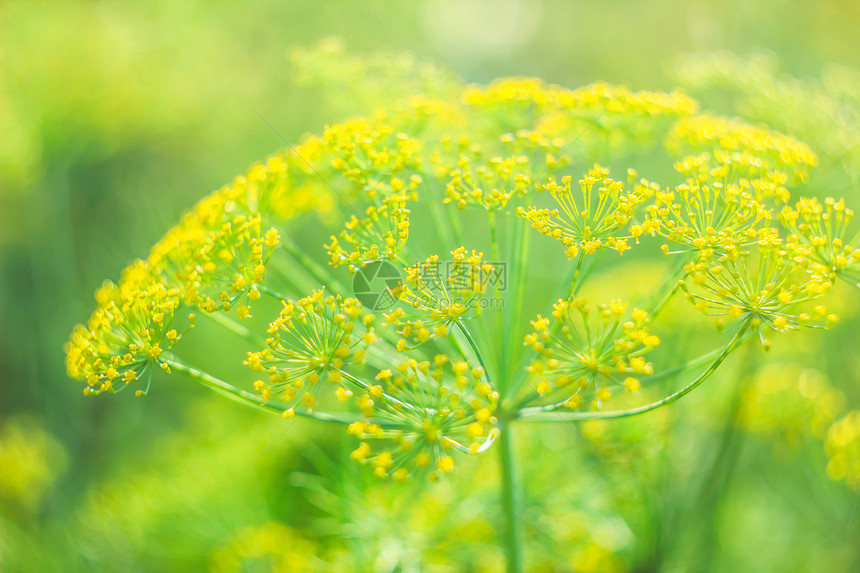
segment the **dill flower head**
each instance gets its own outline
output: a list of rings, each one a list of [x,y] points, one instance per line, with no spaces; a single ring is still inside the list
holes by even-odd
[[[279,232],[273,228],[261,234],[261,218],[259,214],[251,217],[238,216],[229,222],[224,222],[219,229],[206,235],[204,239],[191,254],[187,263],[189,271],[184,282],[186,303],[194,305],[204,312],[211,313],[218,309],[227,311],[236,306],[238,318],[248,318],[250,314],[249,300],[258,300],[260,296],[259,285],[265,277],[266,265],[273,249],[279,243]]]
[[[637,186],[631,191],[625,191],[623,183],[610,179],[608,169],[595,165],[579,182],[579,190],[571,191],[571,176],[563,176],[560,184],[553,178],[541,186],[556,200],[558,208],[552,209],[531,207],[527,209],[519,207],[516,214],[526,219],[532,227],[541,233],[559,241],[566,248],[565,253],[571,260],[581,252],[590,255],[603,247],[610,248],[621,254],[630,249],[628,239],[637,237],[649,230],[648,226],[639,225],[625,229],[633,218],[636,207],[649,195],[648,185]]]
[[[739,152],[749,157],[755,157],[758,161],[748,161],[747,165],[752,168],[768,170],[791,176],[806,182],[810,169],[818,164],[818,158],[808,146],[790,137],[780,134],[768,129],[747,124],[743,121],[707,115],[696,115],[681,119],[673,125],[667,138],[667,147],[674,151],[712,152],[716,158],[727,153]]]
[[[446,184],[444,203],[453,202],[462,210],[468,205],[475,205],[490,210],[499,210],[505,208],[512,199],[525,195],[532,181],[527,173],[530,160],[527,155],[495,156],[484,164],[472,160],[466,155],[461,155],[456,168],[449,173],[450,178]],[[503,137],[503,142],[513,141],[513,136]]]
[[[857,239],[849,239],[847,228],[853,216],[853,210],[847,207],[843,199],[826,198],[822,204],[815,198],[801,197],[793,207],[784,206],[778,217],[791,234],[787,240],[802,261],[819,265],[831,272],[834,277],[839,277],[856,284],[860,281],[860,251]]]
[[[170,370],[161,360],[163,352],[170,350],[183,335],[173,326],[175,314],[181,301],[178,288],[169,288],[159,281],[145,262],[138,260],[125,270],[118,284],[107,281],[95,294],[97,307],[86,324],[75,328],[66,347],[66,367],[70,377],[87,382],[83,392],[88,395],[122,390],[137,380],[144,380],[148,389],[152,367]],[[188,327],[194,326],[194,315],[189,313]],[[138,394],[147,392],[143,388]]]
[[[390,195],[374,196],[376,204],[368,207],[363,218],[359,219],[354,215],[345,224],[338,236],[331,235],[331,242],[324,246],[330,256],[330,264],[335,267],[346,264],[351,273],[355,273],[369,263],[383,259],[395,259],[409,236],[409,212],[406,201],[413,202],[419,198],[414,190],[421,183],[421,179],[417,174],[410,177],[409,190],[401,179],[393,178],[391,184],[398,189]]]
[[[524,344],[539,354],[529,367],[529,372],[540,379],[534,389],[544,402],[555,402],[575,410],[586,404],[597,410],[619,390],[637,393],[641,387],[641,378],[653,374],[653,365],[643,356],[661,343],[659,337],[647,331],[648,312],[637,308],[627,315],[628,302],[618,300],[590,307],[587,298],[561,299],[555,303],[550,317],[537,316],[531,323],[534,330],[525,336]]]
[[[584,125],[596,125],[595,133],[585,135],[586,144],[590,144],[592,139],[617,150],[625,142],[648,139],[656,132],[661,120],[687,115],[697,110],[697,103],[682,93],[634,92],[625,87],[598,83],[571,90],[560,86],[544,84],[541,80],[533,78],[502,78],[486,86],[469,86],[461,96],[466,105],[497,121],[501,121],[504,129],[519,128],[526,125],[535,125],[543,132],[553,137],[581,131]]]
[[[470,317],[479,316],[482,311],[482,298],[492,277],[493,265],[483,260],[483,253],[466,250],[464,246],[451,251],[451,261],[442,262],[437,254],[406,269],[405,283],[394,289],[392,293],[403,304],[385,314],[386,324],[400,327],[397,331],[403,338],[397,344],[398,351],[405,349],[410,341],[414,344],[420,344],[434,337],[443,337],[447,335],[452,324]]]
[[[372,326],[374,315],[365,313],[356,299],[324,294],[324,290],[316,290],[310,295],[297,300],[282,301],[282,309],[278,317],[268,325],[267,349],[249,353],[244,363],[254,371],[268,373],[268,380],[259,380],[253,384],[265,400],[278,398],[290,405],[299,404],[309,410],[317,404],[317,391],[323,383],[330,382],[341,401],[353,394],[345,385],[342,370],[346,365],[363,363],[367,346],[376,340]],[[288,415],[294,411],[288,408]]]
[[[689,157],[675,165],[677,171],[687,174],[687,180],[671,189],[656,190],[653,202],[646,207],[646,224],[648,229],[707,258],[715,249],[727,252],[734,252],[740,247],[756,242],[773,240],[776,232],[770,225],[771,211],[765,203],[757,199],[749,181],[732,177],[722,168],[710,168],[706,162],[708,155]],[[664,252],[669,252],[669,246],[664,244]]]
[[[396,191],[390,184],[385,182],[385,178],[394,174],[413,173],[420,169],[422,161],[419,151],[422,144],[406,133],[397,131],[395,127],[384,122],[379,122],[364,118],[356,118],[326,128],[320,143],[327,153],[332,168],[348,182],[346,189],[348,197],[356,198],[364,196],[373,197],[377,192]]]
[[[742,325],[754,328],[766,349],[770,344],[766,336],[766,332],[795,330],[803,326],[817,328],[829,327],[837,321],[836,315],[828,314],[825,305],[811,303],[825,294],[832,285],[827,273],[820,273],[813,269],[806,270],[798,266],[791,251],[777,246],[766,246],[753,253],[745,251],[722,255],[711,260],[692,262],[685,266],[686,275],[680,285],[690,302],[706,315],[718,317],[717,326],[722,330],[732,330]]]
[[[456,452],[471,454],[478,453],[490,445],[496,436],[494,411],[499,396],[487,380],[483,368],[473,367],[465,361],[452,361],[448,355],[438,354],[429,360],[408,359],[378,373],[375,382],[358,399],[367,420],[353,423],[348,430],[362,441],[351,455],[354,460],[371,465],[377,477],[389,477],[402,482],[418,471],[427,471],[432,478],[453,471],[455,463],[452,454]]]

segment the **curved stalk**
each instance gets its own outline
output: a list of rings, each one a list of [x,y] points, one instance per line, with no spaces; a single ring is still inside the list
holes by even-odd
[[[181,372],[210,389],[238,403],[273,414],[282,415],[284,411],[288,409],[285,405],[281,405],[264,400],[255,394],[238,388],[203,371],[181,362],[175,359],[161,359],[162,363],[167,364],[172,371]],[[324,422],[346,424],[365,419],[357,415],[346,413],[316,411],[312,412],[302,411],[294,411],[296,416],[308,418]]]
[[[300,264],[307,273],[311,275],[320,285],[331,289],[334,293],[343,296],[348,296],[347,290],[327,268],[320,265],[310,257],[291,240],[286,237],[282,239],[280,244],[284,251]]]
[[[256,334],[244,325],[221,312],[215,312],[213,313],[202,313],[204,317],[208,318],[217,324],[224,327],[231,332],[249,342],[257,346],[263,347],[267,346],[265,338]],[[261,292],[263,287],[261,285]]]
[[[523,408],[517,413],[518,419],[524,422],[570,421],[576,421],[625,418],[645,413],[671,403],[681,398],[702,384],[722,363],[728,356],[740,343],[749,328],[749,323],[747,320],[706,370],[685,387],[662,399],[639,407],[622,410],[587,412],[559,412],[541,407]]]
[[[456,323],[459,329],[467,341],[476,358],[484,370],[485,376],[489,379],[489,372],[482,356],[473,337],[460,320],[459,319]]]

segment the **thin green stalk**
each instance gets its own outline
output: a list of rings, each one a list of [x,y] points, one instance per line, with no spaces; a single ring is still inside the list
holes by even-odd
[[[182,373],[212,390],[238,403],[273,414],[282,415],[288,408],[284,405],[275,404],[264,400],[256,394],[240,389],[201,370],[186,364],[174,357],[173,359],[162,359],[161,362],[168,365],[171,370]],[[364,419],[354,414],[342,413],[295,411],[296,416],[304,417],[324,422],[347,424]]]
[[[707,369],[689,384],[676,392],[660,400],[639,407],[623,410],[587,412],[559,412],[547,407],[534,407],[520,409],[517,418],[525,422],[570,421],[625,418],[645,413],[671,403],[686,395],[704,382],[722,363],[740,343],[749,328],[749,320],[742,326]]]
[[[502,348],[501,355],[514,360],[514,350],[517,346],[517,338],[522,335],[520,328],[523,321],[526,287],[526,274],[530,233],[530,226],[523,221],[521,221],[520,231],[516,236],[513,263],[516,265],[514,269],[513,294],[515,303],[513,312],[505,315],[511,317],[509,322],[502,327],[509,333],[505,340],[505,344]],[[511,385],[514,372],[506,372],[506,375],[500,376],[500,384],[506,388]],[[508,281],[508,291],[511,292],[511,283]]]
[[[681,365],[659,372],[648,377],[647,382],[651,384],[675,377],[688,370],[705,364],[717,357],[723,350],[723,348],[717,348],[687,361]],[[538,407],[544,412],[549,412],[556,411],[564,407],[567,400],[545,405]],[[522,398],[513,410],[522,411],[527,405],[535,400],[535,396],[530,395]],[[534,411],[532,408],[528,411]]]
[[[479,350],[475,341],[471,334],[462,322],[458,320],[456,324],[460,331],[467,341],[476,358],[484,370],[486,376],[489,378],[489,372],[482,355]]]
[[[705,364],[719,355],[724,350],[721,348],[716,348],[688,361],[681,365],[661,371],[652,375],[647,378],[649,384],[657,382],[674,377],[683,372],[692,368]]]
[[[266,347],[266,342],[265,338],[256,334],[242,324],[234,320],[222,312],[214,312],[212,313],[203,313],[203,315],[215,323],[219,325],[256,346]]]
[[[648,323],[653,322],[656,318],[665,308],[680,288],[680,283],[676,281],[676,283],[672,289],[668,291],[666,295],[662,298],[653,311],[651,311],[648,317]]]
[[[273,283],[277,283],[280,289],[286,288],[287,292],[302,293],[309,292],[320,285],[305,272],[297,273],[296,270],[301,265],[297,265],[294,260],[287,257],[280,257],[271,257],[266,266],[266,278],[265,283],[269,285]]]
[[[449,211],[447,218],[448,223],[453,235],[455,241],[455,245],[459,246],[463,246],[463,240],[462,229],[459,214],[460,209],[451,203],[447,203]]]
[[[512,440],[512,427],[509,421],[500,425],[499,448],[499,459],[502,481],[502,506],[505,519],[504,540],[506,557],[507,573],[522,573],[523,569],[522,518],[523,512],[522,491],[516,463]]]
[[[310,257],[291,240],[288,238],[283,238],[280,244],[284,250],[291,256],[322,286],[329,288],[334,292],[343,296],[348,296],[347,290],[344,287],[333,275],[327,268],[323,267]]]
[[[663,288],[660,289],[661,292],[669,286],[671,285],[671,288],[654,307],[649,316],[648,322],[652,322],[665,308],[680,288],[681,284],[679,275],[684,276],[678,271],[682,271],[685,265],[685,261],[681,261],[681,263],[670,275],[671,279],[665,283]]]
[[[287,296],[280,292],[265,285],[259,284],[258,288],[260,292],[269,296],[276,300],[281,301],[287,301],[290,297]]]
[[[488,214],[492,262],[495,264],[501,262],[499,248],[495,211],[489,209]],[[495,321],[495,331],[498,347],[500,349],[504,347],[504,316],[503,309],[501,305],[496,304],[494,309]],[[499,354],[496,361],[496,375],[502,387],[504,386],[506,377],[501,376],[505,369],[501,353]],[[501,296],[498,281],[496,281],[494,291],[497,298]]]
[[[580,251],[577,259],[577,263],[572,277],[569,284],[565,299],[569,299],[578,289],[578,280],[579,276],[585,256],[585,251]]]

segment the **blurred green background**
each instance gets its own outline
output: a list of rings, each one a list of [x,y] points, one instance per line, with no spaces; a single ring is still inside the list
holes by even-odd
[[[337,430],[299,422],[283,435],[281,422],[234,406],[187,382],[166,380],[141,401],[128,394],[87,399],[64,372],[62,346],[74,323],[87,319],[94,289],[154,243],[189,205],[276,149],[347,115],[365,112],[419,86],[396,84],[397,56],[375,56],[383,65],[356,71],[351,55],[406,52],[476,83],[507,75],[529,75],[571,87],[602,80],[641,89],[686,88],[709,109],[767,123],[809,143],[823,160],[812,186],[857,203],[860,168],[860,35],[860,3],[845,1],[613,1],[511,0],[166,2],[5,2],[0,5],[0,540],[0,571],[419,571],[500,570],[504,557],[494,538],[498,522],[494,459],[467,461],[451,481],[415,490],[380,483],[344,460],[347,446]],[[860,571],[860,496],[826,477],[823,435],[835,414],[860,403],[851,324],[812,341],[801,338],[751,365],[740,355],[723,376],[669,411],[614,425],[532,426],[518,434],[527,491],[527,563],[533,571]],[[289,54],[333,36],[343,39],[346,56],[330,40],[308,60]],[[842,315],[849,324],[857,301],[846,298]],[[329,68],[318,64],[327,52],[341,63]]]

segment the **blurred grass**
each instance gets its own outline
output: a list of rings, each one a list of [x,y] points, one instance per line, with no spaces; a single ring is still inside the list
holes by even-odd
[[[362,81],[298,86],[287,52],[333,35],[343,38],[350,52],[405,50],[478,83],[502,75],[535,75],[570,87],[602,79],[642,88],[668,88],[681,80],[717,112],[747,115],[816,143],[830,178],[820,180],[823,191],[832,180],[832,170],[855,160],[856,122],[830,128],[823,96],[856,116],[858,100],[821,92],[831,85],[817,79],[827,63],[860,69],[859,4],[840,2],[605,2],[436,0],[421,2],[117,2],[7,2],[0,6],[0,440],[0,471],[31,484],[26,496],[0,479],[0,564],[7,570],[183,570],[207,568],[216,553],[229,562],[255,542],[271,549],[270,537],[307,539],[321,559],[360,571],[375,560],[379,571],[396,562],[469,563],[477,570],[499,568],[501,556],[494,544],[495,493],[481,490],[482,476],[494,475],[491,460],[423,494],[427,508],[413,512],[407,532],[399,531],[384,501],[394,494],[368,482],[343,490],[358,477],[322,472],[304,443],[308,433],[317,438],[322,458],[338,459],[344,446],[335,435],[300,425],[279,441],[280,423],[210,402],[203,390],[178,380],[156,385],[148,398],[85,399],[64,374],[61,347],[73,323],[87,318],[93,289],[147,249],[190,204],[284,143],[352,113],[367,112],[385,97],[385,76],[374,90]],[[545,465],[527,468],[534,570],[561,570],[554,558],[585,570],[694,570],[747,570],[758,561],[783,571],[856,571],[857,497],[824,479],[821,443],[807,434],[774,459],[769,439],[732,430],[731,403],[712,387],[695,394],[665,422],[684,431],[664,434],[655,418],[620,423],[609,431],[615,442],[579,436],[565,426],[528,428],[517,442]],[[763,50],[771,63],[752,84],[708,85],[678,76],[680,54],[717,49],[742,54]],[[854,405],[860,403],[851,329],[843,325],[823,339],[796,345]],[[737,447],[734,489],[711,484],[699,463],[703,450],[721,469],[720,435]],[[296,468],[331,487],[338,495],[315,507]],[[715,490],[702,517],[687,510],[701,500],[696,484]],[[635,446],[603,452],[628,432]],[[352,519],[362,519],[364,530],[339,530]],[[835,128],[846,145],[825,147]],[[804,105],[825,115],[810,123]],[[836,178],[855,201],[856,187]],[[805,500],[808,491],[822,492],[820,500]],[[455,525],[443,518],[458,506]],[[281,521],[290,531],[262,526]],[[261,564],[279,559],[256,555]]]

